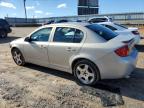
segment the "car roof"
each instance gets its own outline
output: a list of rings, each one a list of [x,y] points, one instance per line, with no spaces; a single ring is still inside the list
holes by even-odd
[[[89,17],[88,21],[95,19],[104,19],[109,20],[110,18],[106,16],[98,16],[90,18]]]
[[[52,27],[57,26],[75,26],[80,27],[84,26],[82,27],[89,25],[90,25],[90,23],[76,22],[67,22],[65,23],[57,23],[45,25],[43,26],[46,27],[54,26]]]
[[[115,24],[112,22],[98,22],[100,23],[96,23],[99,24]]]

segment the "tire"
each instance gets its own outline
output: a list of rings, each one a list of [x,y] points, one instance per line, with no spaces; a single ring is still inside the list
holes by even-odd
[[[75,77],[79,84],[80,83],[85,85],[89,85],[87,86],[91,85],[95,85],[100,79],[100,74],[98,69],[95,64],[87,60],[83,60],[79,61],[75,64],[73,68],[73,72]]]
[[[7,36],[7,32],[4,30],[0,30],[0,37],[2,38],[6,38]]]
[[[11,49],[13,50],[11,51],[14,62],[19,66],[24,66],[25,64],[25,60],[20,50],[16,48],[15,49]]]

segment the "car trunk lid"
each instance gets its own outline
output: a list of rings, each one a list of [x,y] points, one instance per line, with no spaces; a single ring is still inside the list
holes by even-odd
[[[117,44],[115,45],[120,44],[120,47],[118,49],[119,52],[119,49],[127,48],[128,52],[127,50],[127,57],[130,53],[131,55],[131,51],[132,52],[135,45],[135,41],[134,37],[129,35],[126,37],[125,37],[121,35],[118,36],[111,40],[109,41],[114,43]],[[117,52],[117,49],[116,50]]]

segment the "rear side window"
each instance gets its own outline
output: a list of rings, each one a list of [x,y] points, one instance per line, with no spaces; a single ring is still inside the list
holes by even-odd
[[[86,27],[97,34],[103,38],[108,41],[116,37],[118,34],[107,28],[101,25],[95,24],[90,25],[86,26]]]
[[[84,36],[84,33],[80,30],[76,29],[75,32],[74,39],[74,43],[80,43],[82,40]]]
[[[58,27],[55,32],[55,33],[53,41],[55,42],[70,43],[80,43],[82,40],[84,36],[83,32],[79,30],[74,28],[64,27]]]

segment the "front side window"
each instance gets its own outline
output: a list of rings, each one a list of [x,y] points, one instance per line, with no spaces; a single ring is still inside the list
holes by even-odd
[[[53,41],[56,42],[71,43],[80,43],[82,40],[84,35],[82,31],[79,30],[74,28],[64,27],[58,27],[55,32],[54,38]]]
[[[43,42],[47,42],[49,39],[50,33],[51,35],[52,28],[44,28],[40,30],[31,35],[30,39],[31,37],[31,41],[36,41]]]

